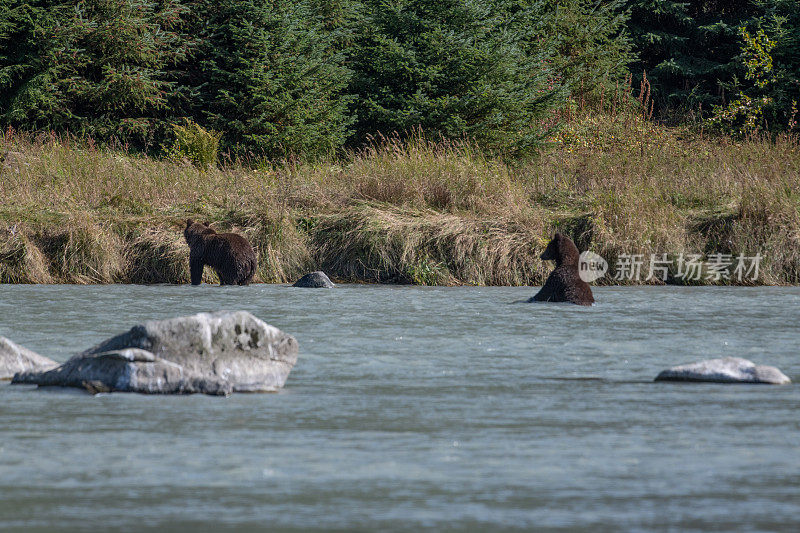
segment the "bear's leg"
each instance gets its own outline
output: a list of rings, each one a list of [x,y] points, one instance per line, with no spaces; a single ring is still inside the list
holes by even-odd
[[[216,270],[220,281],[220,285],[236,285],[235,279],[229,273],[223,272],[219,270]]]
[[[255,259],[248,262],[247,269],[240,280],[238,280],[238,284],[245,286],[250,284],[254,276],[256,268],[256,263]]]
[[[191,285],[201,285],[204,263],[202,256],[190,254],[190,267]]]

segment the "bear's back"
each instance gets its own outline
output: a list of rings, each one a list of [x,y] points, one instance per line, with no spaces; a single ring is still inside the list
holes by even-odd
[[[578,268],[574,265],[565,265],[555,269],[550,276],[557,275],[559,279],[560,293],[562,299],[556,301],[563,301],[581,305],[590,305],[594,303],[593,295],[589,284],[580,278]]]
[[[233,233],[216,233],[216,234],[204,236],[205,244],[205,260],[210,266],[220,267],[224,265],[219,262],[230,262],[232,258],[236,262],[249,260],[255,257],[254,251],[249,243],[243,236]]]
[[[551,260],[556,262],[556,267],[550,274],[541,290],[528,301],[563,302],[568,302],[580,305],[590,305],[595,302],[589,284],[581,279],[579,273],[579,252],[573,241],[564,234],[556,233],[541,256],[542,260]]]

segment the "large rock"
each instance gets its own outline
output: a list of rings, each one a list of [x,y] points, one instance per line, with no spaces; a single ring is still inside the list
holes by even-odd
[[[790,384],[791,380],[778,369],[771,366],[757,365],[746,359],[735,357],[727,357],[718,359],[707,360],[695,363],[677,366],[663,371],[656,376],[655,381],[681,381],[704,382],[733,383]]]
[[[334,288],[335,286],[323,271],[315,271],[304,276],[293,285],[293,287],[322,288]]]
[[[21,346],[4,337],[0,336],[0,379],[11,379],[17,372],[46,370],[55,367],[58,363]]]
[[[85,388],[93,392],[117,391],[162,394],[200,393],[226,395],[232,392],[256,392],[275,391],[283,386],[298,357],[298,343],[293,337],[267,324],[245,311],[229,312],[222,311],[148,322],[134,327],[128,332],[111,338],[95,347],[72,358],[57,368],[43,372],[22,372],[14,376],[13,383],[30,383],[42,386],[64,386]]]

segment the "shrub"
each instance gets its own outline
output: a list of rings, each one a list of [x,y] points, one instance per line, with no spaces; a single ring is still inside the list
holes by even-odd
[[[187,120],[184,125],[173,125],[175,140],[169,155],[174,158],[184,158],[190,161],[199,168],[206,169],[216,165],[221,134],[213,131],[206,130],[195,122]]]
[[[726,133],[743,135],[757,130],[763,127],[764,114],[765,110],[771,103],[771,98],[760,94],[754,98],[740,90],[740,94],[725,106],[719,105],[713,106],[713,116],[709,122],[713,127]],[[744,78],[753,82],[753,90],[761,92],[770,84],[772,73],[772,59],[770,54],[775,43],[771,40],[761,31],[751,37],[744,27],[740,28],[744,43],[742,53],[747,72]]]

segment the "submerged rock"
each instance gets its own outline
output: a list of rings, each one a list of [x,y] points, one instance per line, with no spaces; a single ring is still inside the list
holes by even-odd
[[[75,356],[57,368],[42,372],[22,372],[14,376],[13,383],[29,383],[44,386],[63,386],[84,388],[94,393],[115,391],[160,394],[176,394],[199,393],[225,395],[235,392],[258,392],[275,391],[283,386],[298,357],[298,343],[294,338],[245,311],[229,312],[222,311],[169,319],[148,321]]]
[[[293,287],[323,288],[334,288],[335,286],[323,271],[315,271],[304,276],[293,285]]]
[[[18,372],[44,370],[52,368],[58,365],[58,363],[46,357],[40,355],[28,349],[18,345],[5,337],[0,336],[0,379],[10,379]]]
[[[654,381],[683,381],[729,383],[790,384],[791,380],[775,367],[755,364],[748,360],[736,357],[726,357],[673,367],[658,374]]]

